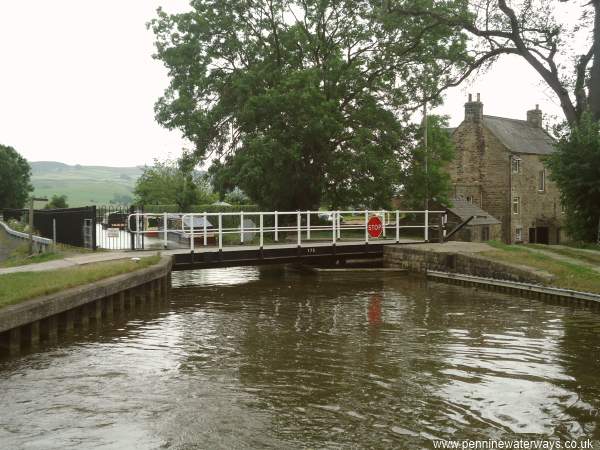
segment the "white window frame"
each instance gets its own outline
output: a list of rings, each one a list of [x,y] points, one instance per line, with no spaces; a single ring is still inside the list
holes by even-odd
[[[521,204],[521,197],[519,196],[513,196],[511,209],[513,214],[516,215],[520,214]],[[515,209],[515,205],[516,207],[516,212]]]
[[[515,242],[521,242],[523,241],[522,228],[523,227],[516,227],[515,230]]]
[[[546,170],[544,169],[538,172],[538,192],[545,192],[546,188]]]
[[[517,157],[513,157],[511,161],[511,169],[512,173],[516,174],[520,174],[521,172],[521,158]]]

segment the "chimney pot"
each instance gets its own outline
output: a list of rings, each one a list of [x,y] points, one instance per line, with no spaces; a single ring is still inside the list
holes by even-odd
[[[478,92],[477,97],[477,101],[473,101],[472,93],[468,95],[468,101],[465,105],[465,122],[481,122],[483,118],[483,105],[481,102],[480,95]]]
[[[537,128],[543,128],[543,114],[541,110],[539,108],[539,104],[536,104],[536,109],[527,111],[527,122],[533,126]]]

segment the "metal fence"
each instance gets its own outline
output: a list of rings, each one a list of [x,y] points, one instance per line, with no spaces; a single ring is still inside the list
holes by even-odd
[[[137,250],[144,249],[146,238],[145,234],[138,234],[130,232],[138,230],[136,222],[128,223],[130,214],[143,214],[144,210],[142,206],[132,206],[106,205],[106,206],[96,206],[95,233],[97,247],[110,250],[126,250],[124,249]]]
[[[363,210],[358,211],[232,212],[216,213],[131,213],[127,220],[131,234],[141,237],[145,236],[153,248],[188,248],[193,252],[198,247],[217,247],[220,251],[223,247],[250,244],[262,247],[266,244],[276,244],[280,243],[295,244],[300,248],[304,243],[318,241],[336,243],[340,241],[368,243],[380,239],[399,242],[401,239],[418,241],[443,240],[445,233],[446,211],[373,211]],[[378,217],[379,237],[373,239],[371,219]]]
[[[97,246],[95,233],[92,232],[95,226],[96,216],[96,206],[89,207],[34,210],[33,217],[33,224],[34,228],[38,234],[45,238],[51,239],[56,242],[73,246],[93,249],[95,250]],[[2,214],[6,220],[14,219],[20,221],[28,221],[29,209],[5,209]]]

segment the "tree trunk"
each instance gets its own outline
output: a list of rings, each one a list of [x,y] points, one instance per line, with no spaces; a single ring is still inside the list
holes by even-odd
[[[600,120],[600,0],[593,0],[594,11],[595,15],[594,22],[594,30],[593,39],[594,43],[593,58],[593,63],[591,69],[589,89],[589,109],[595,120]]]

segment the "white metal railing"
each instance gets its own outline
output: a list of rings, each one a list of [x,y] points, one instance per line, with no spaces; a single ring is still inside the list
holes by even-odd
[[[389,239],[387,235],[389,231],[394,231],[394,241],[399,243],[402,229],[423,229],[423,241],[428,242],[430,228],[438,229],[442,236],[445,236],[446,212],[426,210],[420,211],[352,210],[336,211],[291,211],[196,213],[134,213],[129,215],[127,221],[128,231],[137,235],[152,233],[162,239],[164,247],[167,248],[170,233],[175,233],[189,240],[189,249],[193,253],[199,240],[202,246],[208,246],[211,240],[221,251],[224,246],[224,237],[230,235],[239,235],[239,244],[243,245],[249,240],[254,241],[258,234],[258,246],[262,249],[265,245],[265,236],[272,236],[272,243],[278,243],[282,233],[295,234],[295,240],[298,247],[307,242],[316,239],[329,241],[334,245],[343,238],[344,231],[348,240],[348,232],[362,231],[355,240],[366,244],[375,239]],[[380,238],[370,237],[368,224],[371,217],[379,217],[382,223],[382,230]],[[422,224],[401,224],[401,219],[409,215],[422,218]],[[151,221],[156,221],[156,229],[150,229],[147,224]],[[437,223],[431,222],[431,215],[438,215]],[[135,231],[131,229],[132,221],[135,225]]]

